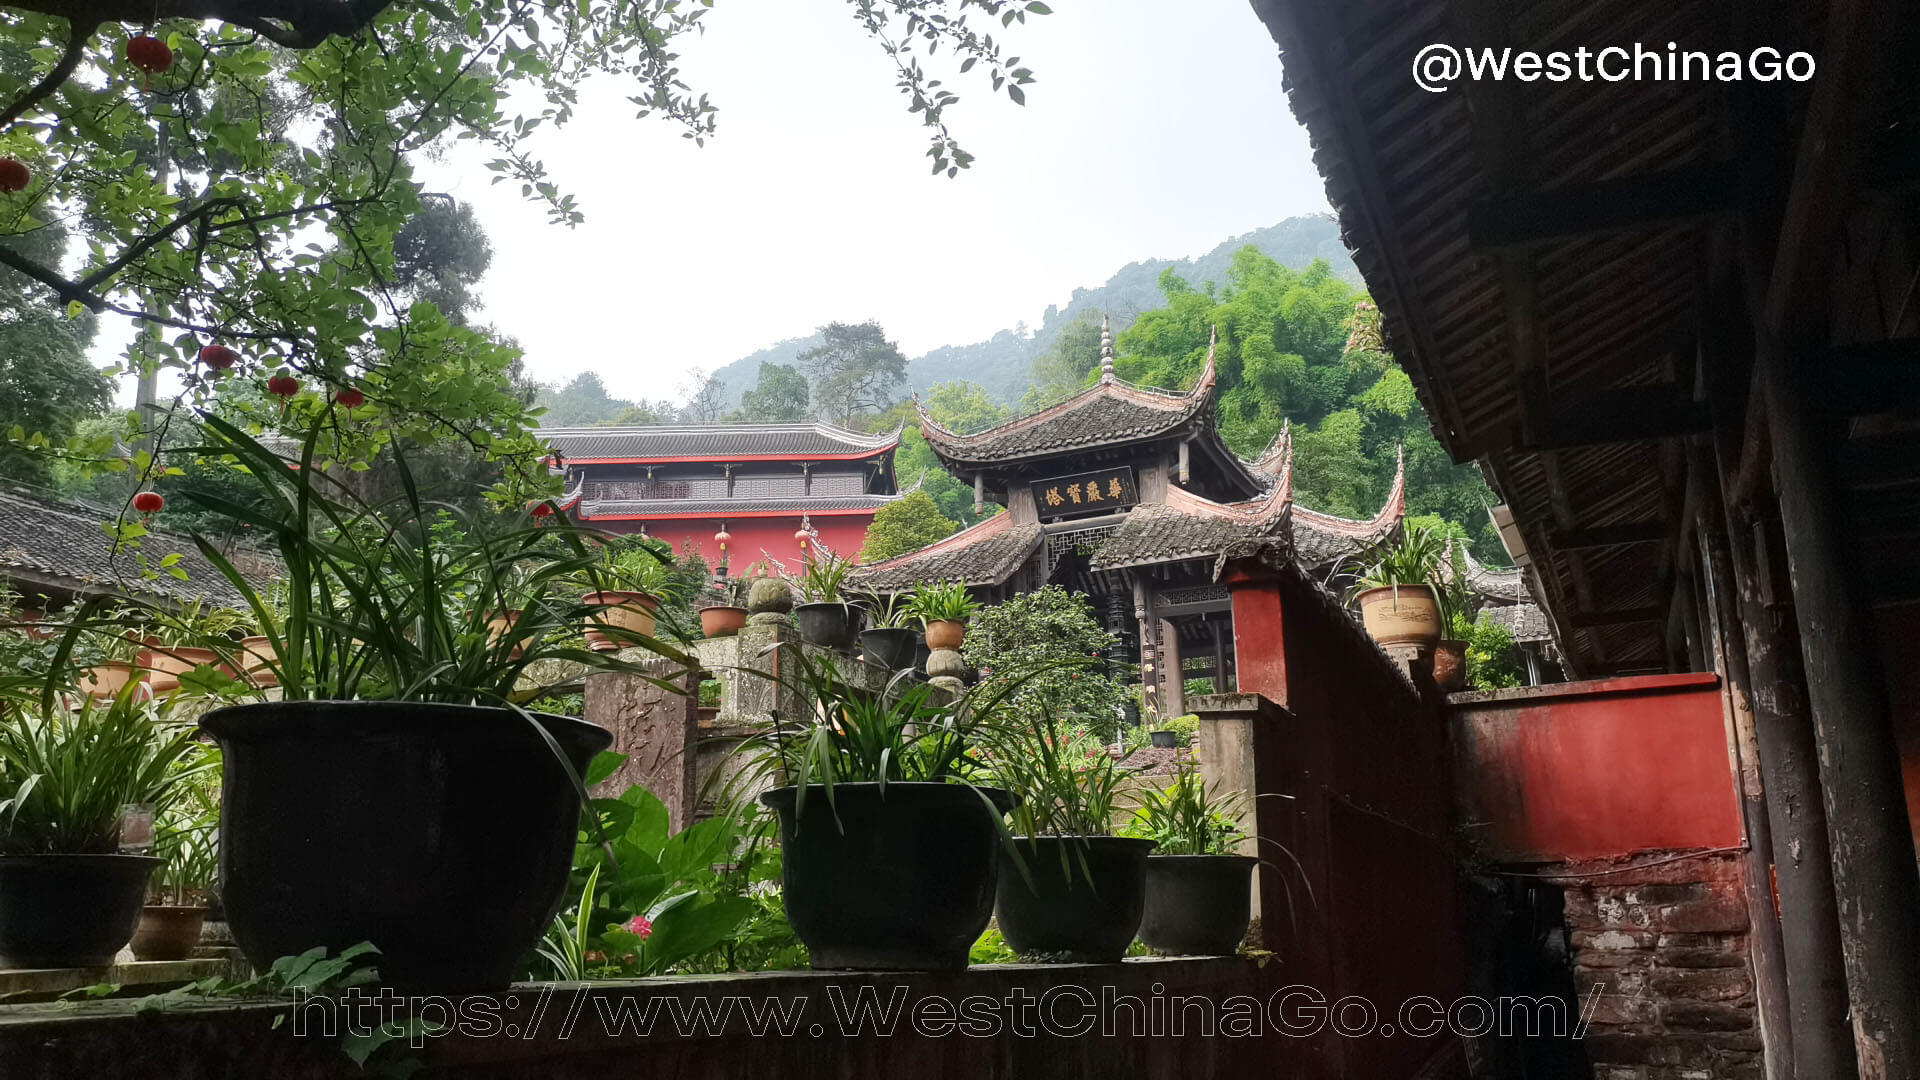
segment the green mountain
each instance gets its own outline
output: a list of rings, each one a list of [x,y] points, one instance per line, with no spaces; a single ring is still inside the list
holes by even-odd
[[[1039,325],[1025,333],[1005,328],[986,340],[965,345],[942,346],[909,361],[908,387],[920,393],[939,383],[960,379],[978,383],[1000,404],[1015,404],[1027,390],[1034,360],[1049,349],[1063,327],[1087,309],[1110,315],[1116,334],[1130,325],[1139,313],[1165,305],[1157,280],[1169,266],[1199,289],[1210,283],[1223,283],[1234,252],[1250,244],[1287,267],[1302,268],[1317,258],[1327,259],[1337,275],[1358,285],[1362,280],[1340,238],[1338,225],[1330,216],[1297,217],[1226,240],[1202,256],[1180,259],[1147,259],[1124,266],[1100,286],[1075,289],[1065,305],[1049,305]],[[738,407],[742,395],[756,384],[762,363],[791,364],[799,354],[819,343],[817,334],[783,340],[718,369],[714,375],[724,381],[727,408]]]

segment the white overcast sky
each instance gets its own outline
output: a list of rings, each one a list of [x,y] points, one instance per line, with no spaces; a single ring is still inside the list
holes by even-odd
[[[425,184],[473,203],[496,251],[480,317],[523,344],[532,376],[550,383],[596,369],[617,397],[677,397],[692,368],[713,368],[831,320],[879,319],[910,357],[943,344],[964,344],[1027,320],[1137,258],[1196,256],[1233,235],[1328,207],[1306,138],[1287,107],[1275,45],[1245,0],[1054,0],[1054,13],[1003,32],[1012,52],[1037,75],[1021,108],[974,75],[946,79],[963,100],[947,112],[949,126],[978,160],[955,179],[930,176],[924,131],[896,89],[890,62],[853,20],[846,0],[718,0],[702,37],[682,39],[685,78],[719,107],[719,133],[699,148],[666,121],[634,119],[630,83],[608,79],[584,86],[574,121],[534,144],[554,180],[577,197],[588,222],[575,230],[553,225],[510,184],[492,185],[481,154],[456,153],[419,169]],[[126,336],[103,327],[116,351]]]

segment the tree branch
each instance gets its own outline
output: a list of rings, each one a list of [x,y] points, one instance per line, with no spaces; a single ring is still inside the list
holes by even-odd
[[[88,44],[98,26],[98,21],[76,16],[69,19],[69,38],[63,55],[44,78],[0,112],[0,129],[4,129],[50,95],[70,78],[83,58]]]
[[[0,264],[11,268],[52,290],[63,301],[81,303],[96,314],[105,309],[105,301],[84,288],[4,245],[0,245]]]
[[[80,0],[9,0],[8,7],[98,24],[110,21],[147,25],[170,18],[214,19],[250,29],[286,48],[300,50],[315,48],[333,35],[353,35],[391,5],[392,0]]]

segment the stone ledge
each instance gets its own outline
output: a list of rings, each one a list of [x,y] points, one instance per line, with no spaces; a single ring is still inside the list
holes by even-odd
[[[55,997],[80,988],[104,984],[114,984],[126,988],[144,988],[155,992],[214,976],[233,977],[247,972],[244,962],[234,953],[230,955],[194,957],[178,961],[133,961],[91,968],[0,969],[0,1003],[9,1004]]]
[[[984,965],[958,973],[775,972],[721,976],[687,976],[547,987],[520,986],[495,999],[464,998],[456,1032],[423,1041],[423,1049],[390,1048],[436,1077],[601,1079],[612,1076],[781,1077],[785,1080],[914,1075],[993,1076],[1123,1075],[1151,1080],[1255,1075],[1286,1060],[1290,1041],[1277,1036],[1236,1038],[1152,1032],[1175,1012],[1171,999],[1249,997],[1262,1002],[1286,981],[1276,966],[1240,958],[1141,958],[1114,965]],[[0,1075],[23,1080],[90,1075],[190,1080],[273,1077],[277,1080],[326,1080],[362,1075],[323,1029],[330,1020],[344,1028],[345,1013],[321,1002],[191,1001],[156,1009],[128,999],[0,1007]],[[1025,1001],[1033,1011],[1044,994],[1077,986],[1093,997],[1136,998],[1148,1032],[1135,1035],[1123,1010],[1117,1036],[1022,1034],[1007,1020],[991,1035],[930,1034],[913,1026],[913,1010],[936,998],[950,1003]],[[843,1023],[863,1002],[894,1010],[893,1035],[853,1033]],[[757,1027],[750,1009],[775,1001],[799,1009],[789,1035]],[[1062,1021],[1078,1017],[1085,996],[1065,990],[1051,998]],[[438,1017],[455,1003],[418,1005],[422,1017]],[[639,1035],[634,1027],[652,1010],[652,1033]],[[686,1023],[703,1014],[720,1022]]]

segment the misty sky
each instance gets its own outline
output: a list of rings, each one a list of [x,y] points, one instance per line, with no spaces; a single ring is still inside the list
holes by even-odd
[[[940,345],[971,342],[1027,319],[1137,258],[1199,255],[1234,234],[1328,208],[1305,136],[1287,108],[1275,46],[1245,0],[1056,0],[1054,13],[1005,32],[1011,48],[1037,75],[1022,108],[971,75],[947,79],[962,100],[946,117],[977,163],[954,179],[930,176],[924,131],[895,88],[890,62],[854,21],[844,0],[719,0],[702,37],[683,41],[685,77],[719,106],[719,133],[701,149],[664,121],[634,119],[627,82],[607,79],[584,87],[575,120],[534,144],[554,180],[577,197],[588,224],[569,231],[479,167],[486,155],[461,151],[419,169],[425,184],[473,203],[496,251],[479,318],[521,342],[533,377],[552,382],[597,369],[617,397],[679,397],[692,368],[713,368],[830,320],[878,319],[910,356]],[[104,325],[100,344],[116,355],[127,335]]]

